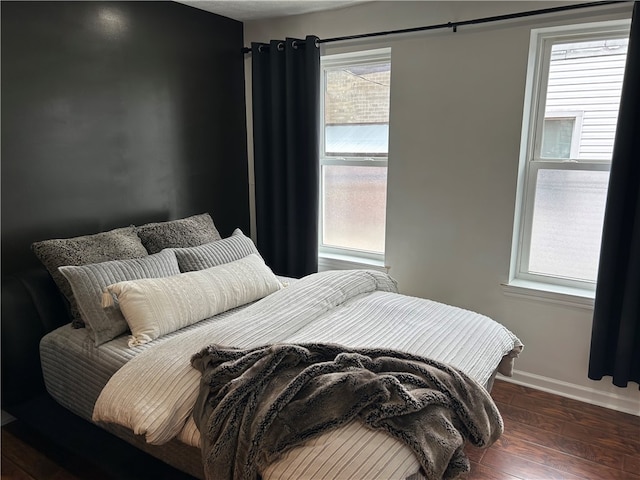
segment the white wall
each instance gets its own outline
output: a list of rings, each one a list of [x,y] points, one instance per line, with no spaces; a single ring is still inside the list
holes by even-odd
[[[481,312],[504,324],[521,338],[526,346],[516,364],[516,381],[640,415],[640,396],[634,383],[624,390],[611,385],[609,378],[596,383],[587,379],[592,309],[506,295],[501,285],[508,280],[530,28],[630,17],[631,4],[461,28],[455,34],[449,30],[380,38],[363,42],[322,44],[326,53],[392,46],[392,61],[386,262],[403,293],[432,299]],[[345,9],[245,23],[245,43],[313,34],[323,39],[345,35],[404,28],[538,9],[558,5],[550,2],[415,2],[372,2]],[[251,139],[250,62],[247,58],[247,87],[250,146]]]

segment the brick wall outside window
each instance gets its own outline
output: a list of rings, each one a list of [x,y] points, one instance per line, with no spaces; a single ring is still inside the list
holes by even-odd
[[[326,82],[325,115],[326,124],[351,124],[388,123],[389,101],[390,70],[380,72],[362,73],[353,74],[343,70],[327,72]]]

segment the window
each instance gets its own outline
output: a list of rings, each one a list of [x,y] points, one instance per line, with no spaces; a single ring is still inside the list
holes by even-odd
[[[542,135],[541,158],[555,158],[568,159],[577,157],[579,150],[579,141],[581,137],[582,117],[582,112],[547,111],[545,114]]]
[[[323,93],[321,104],[321,122],[322,130],[320,146],[321,192],[320,232],[319,247],[320,254],[339,254],[382,261],[384,257],[389,120],[390,64],[390,48],[364,52],[323,56],[321,60],[321,86]]]
[[[595,290],[605,204],[628,42],[629,22],[606,22],[587,26],[559,27],[532,31],[518,193],[511,278],[515,279],[589,290]]]

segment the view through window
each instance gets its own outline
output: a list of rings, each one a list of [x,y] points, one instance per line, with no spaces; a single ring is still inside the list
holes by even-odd
[[[389,122],[390,62],[390,49],[322,57],[322,69],[324,93],[322,105],[322,121],[323,131],[320,156],[321,160],[321,228],[320,251],[347,253],[354,256],[382,257],[384,253]]]

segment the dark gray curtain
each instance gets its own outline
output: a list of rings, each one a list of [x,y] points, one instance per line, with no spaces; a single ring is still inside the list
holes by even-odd
[[[305,40],[289,39],[272,41],[268,44],[252,43],[252,88],[257,245],[267,264],[278,274],[298,278],[317,271],[319,182],[319,116],[320,54],[316,36],[308,36]]]
[[[612,376],[614,385],[625,387],[631,381],[640,384],[640,73],[640,4],[636,1],[634,6],[628,53],[612,161],[604,223],[600,262],[595,303],[588,377],[598,381],[604,376]]]

